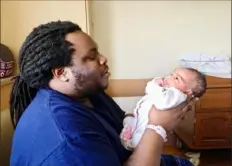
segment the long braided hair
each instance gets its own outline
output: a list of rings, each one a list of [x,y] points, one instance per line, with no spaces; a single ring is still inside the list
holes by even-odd
[[[27,37],[20,50],[19,57],[19,76],[15,77],[10,97],[10,112],[11,118],[14,128],[15,128],[20,118],[24,111],[28,106],[31,102],[35,96],[39,88],[44,88],[48,87],[48,84],[53,75],[51,70],[55,68],[70,66],[71,64],[71,56],[74,50],[71,48],[72,44],[65,40],[65,36],[69,33],[76,31],[81,31],[81,29],[78,25],[68,21],[56,21],[43,24],[33,29],[33,31]]]

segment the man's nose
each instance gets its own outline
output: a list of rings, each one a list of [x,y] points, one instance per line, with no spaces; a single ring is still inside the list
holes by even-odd
[[[108,61],[106,57],[100,54],[100,56],[99,61],[101,65],[103,65],[107,63]]]

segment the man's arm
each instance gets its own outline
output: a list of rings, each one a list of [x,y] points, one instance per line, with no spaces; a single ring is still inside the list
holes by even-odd
[[[125,166],[160,166],[160,164],[161,160],[160,160],[164,142],[163,138],[157,133],[151,129],[146,129],[138,145],[133,153],[128,160],[124,165]],[[189,103],[185,102],[174,108],[167,111],[158,110],[158,109],[153,106],[149,112],[149,120],[148,124],[158,125],[162,126],[165,130],[171,130],[175,128],[175,127],[181,120],[188,110]]]
[[[164,142],[161,136],[159,135],[154,131],[150,129],[146,129],[140,141],[140,142],[133,153],[124,165],[125,166],[160,166],[160,163],[161,159],[160,159],[163,147],[163,144]]]
[[[61,147],[56,149],[43,163],[43,165],[53,165],[60,166],[64,165],[87,166],[93,165],[106,166],[121,166],[120,162],[114,150],[101,135],[91,132],[87,132],[83,135],[79,137],[82,139],[74,140],[70,143],[64,143]],[[163,146],[163,142],[162,137],[157,134],[156,132],[150,129],[146,129],[146,130],[139,144],[136,149],[123,166],[160,166],[160,158]]]
[[[97,132],[91,131],[85,131],[81,132],[77,131],[78,134],[74,133],[73,135],[76,135],[75,138],[70,138],[66,140],[63,144],[55,149],[43,163],[44,166],[46,165],[57,166],[70,166],[68,165],[77,166],[94,166],[92,165],[101,166],[121,166],[121,164],[115,151],[105,136]]]

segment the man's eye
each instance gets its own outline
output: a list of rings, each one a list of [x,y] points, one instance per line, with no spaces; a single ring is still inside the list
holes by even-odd
[[[97,55],[98,54],[91,54],[93,55],[89,56],[89,59],[94,60],[96,59]]]
[[[91,56],[90,59],[95,59],[97,57],[95,56]]]

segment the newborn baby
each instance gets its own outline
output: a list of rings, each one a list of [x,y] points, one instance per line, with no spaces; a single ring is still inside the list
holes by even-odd
[[[154,79],[147,83],[147,85],[145,89],[146,95],[141,98],[138,102],[133,112],[134,117],[126,117],[123,122],[124,127],[120,135],[121,140],[123,145],[128,149],[132,149],[136,147],[140,140],[142,135],[145,130],[148,123],[148,119],[149,111],[153,105],[158,109],[163,110],[169,109],[177,106],[186,100],[192,98],[198,98],[202,96],[206,89],[206,81],[205,76],[196,70],[191,68],[183,68],[181,67],[176,69],[169,75],[165,77],[154,78]]]

